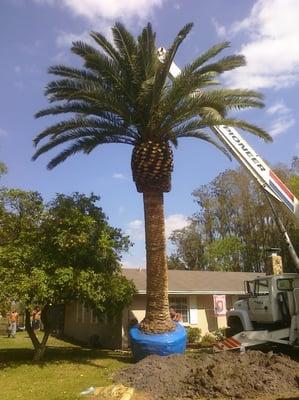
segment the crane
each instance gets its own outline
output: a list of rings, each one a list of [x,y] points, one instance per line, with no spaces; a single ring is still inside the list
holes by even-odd
[[[282,221],[275,209],[272,200],[276,200],[282,204],[295,216],[299,219],[299,201],[295,196],[238,132],[235,128],[224,125],[212,126],[213,131],[228,150],[247,170],[254,179],[259,183],[267,198],[277,224],[287,245],[290,254],[298,273],[284,273],[277,275],[260,276],[253,281],[245,283],[246,298],[236,301],[232,310],[227,311],[227,321],[231,337],[226,338],[216,346],[216,350],[244,349],[248,347],[263,344],[267,342],[294,346],[299,344],[299,259]],[[172,81],[181,74],[180,68],[173,61],[168,75]],[[166,48],[160,47],[157,51],[158,58],[163,64],[167,53]],[[201,91],[195,91],[192,95],[197,96]]]
[[[294,215],[299,219],[299,201],[295,196],[246,141],[238,132],[235,128],[224,125],[218,125],[211,128],[219,139],[229,151],[247,170],[250,174],[259,184],[262,188],[268,201],[279,229],[281,232],[297,271],[299,271],[299,259],[285,227],[281,219],[275,209],[271,199],[273,198],[283,205]],[[172,61],[169,72],[170,79],[173,80],[181,74],[180,68]],[[157,51],[157,55],[160,62],[164,62],[167,52],[166,48],[160,47]],[[197,91],[194,95],[201,92]]]

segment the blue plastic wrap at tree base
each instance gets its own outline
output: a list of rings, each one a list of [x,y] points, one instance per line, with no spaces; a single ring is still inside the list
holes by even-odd
[[[180,324],[176,322],[176,328],[172,331],[160,334],[147,334],[140,330],[139,325],[135,325],[130,329],[130,333],[131,347],[133,355],[135,361],[138,361],[150,355],[154,354],[162,356],[167,356],[167,355],[184,353],[186,349],[187,335],[185,328]]]

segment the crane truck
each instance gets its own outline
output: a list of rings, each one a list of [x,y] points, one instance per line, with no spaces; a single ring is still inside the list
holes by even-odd
[[[291,213],[299,219],[299,202],[294,195],[236,130],[232,127],[221,125],[212,127],[215,134],[229,151],[246,169],[249,173],[259,184],[266,196],[279,229],[282,234],[297,271],[296,273],[282,273],[275,275],[262,275],[251,281],[244,282],[245,294],[244,298],[236,302],[231,310],[227,312],[228,337],[217,345],[218,350],[244,348],[269,342],[288,345],[299,345],[299,259],[288,234],[273,204],[272,198],[285,206]],[[173,61],[169,71],[170,80],[174,80],[182,71]],[[160,62],[164,62],[167,52],[162,46],[156,51]],[[201,93],[197,91],[194,95]]]

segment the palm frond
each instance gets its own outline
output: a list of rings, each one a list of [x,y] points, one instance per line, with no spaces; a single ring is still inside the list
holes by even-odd
[[[137,54],[137,47],[136,42],[134,38],[129,31],[125,28],[123,24],[119,22],[117,22],[112,29],[113,36],[114,42],[117,48],[119,53],[122,57],[125,62],[132,67],[134,63],[134,59]]]
[[[101,140],[96,139],[87,137],[89,138],[83,138],[78,140],[66,149],[61,152],[48,163],[47,168],[51,170],[59,164],[63,162],[68,158],[73,155],[79,152],[84,152],[82,153],[88,154],[96,147],[101,144],[122,143],[118,138],[101,138]]]
[[[45,94],[48,98],[50,102],[58,101],[63,100],[71,100],[76,93],[82,92],[97,91],[101,92],[105,90],[101,86],[99,81],[92,81],[94,82],[82,80],[66,79],[62,79],[49,82],[45,89]]]
[[[153,31],[150,23],[148,23],[146,27],[143,29],[142,34],[138,37],[137,61],[141,75],[144,81],[148,80],[153,78],[155,73],[156,67],[158,65],[158,61],[156,53],[156,42],[155,44],[156,35]]]
[[[45,92],[48,97],[50,102],[67,100],[68,101],[82,101],[99,109],[99,111],[104,111],[119,114],[126,120],[130,119],[130,111],[126,106],[126,101],[119,95],[112,90],[106,91],[98,84],[91,82],[68,80],[70,79],[63,79],[58,81],[53,81],[48,84]]]
[[[90,35],[99,46],[100,44],[100,46],[110,58],[117,62],[119,62],[121,61],[119,53],[117,51],[112,44],[108,41],[104,35],[98,32],[92,31],[91,31]]]
[[[202,73],[211,72],[215,72],[219,74],[223,73],[223,72],[232,70],[239,67],[244,66],[246,65],[246,61],[244,56],[240,55],[234,55],[223,58],[217,62],[210,64],[209,64],[198,69],[197,68],[197,72]]]
[[[190,31],[193,26],[192,22],[184,26],[179,32],[170,48],[168,50],[164,62],[160,64],[157,70],[153,90],[153,106],[157,105],[159,98],[160,100],[162,90],[164,86],[169,73],[169,70],[172,63],[179,47]]]
[[[43,139],[48,136],[51,136],[51,140],[52,139],[61,134],[67,132],[73,131],[79,128],[85,129],[94,128],[99,132],[105,132],[110,129],[119,130],[119,132],[122,132],[133,139],[136,138],[137,134],[134,131],[127,127],[119,117],[107,114],[106,119],[92,118],[91,117],[87,118],[77,117],[64,121],[58,123],[53,125],[39,133],[34,140],[34,144],[35,146]]]
[[[211,144],[217,148],[221,151],[231,160],[231,155],[227,148],[225,147],[220,143],[208,134],[202,131],[187,131],[184,133],[175,136],[178,138],[187,137],[196,138],[207,142]]]
[[[66,114],[68,118],[49,127],[37,134],[34,143],[37,147],[34,159],[47,152],[66,143],[69,147],[65,149],[49,162],[48,168],[53,168],[70,156],[78,152],[88,153],[100,144],[109,143],[124,143],[134,145],[151,139],[163,142],[171,142],[175,147],[181,137],[192,137],[210,142],[222,151],[227,152],[214,138],[206,133],[205,129],[218,125],[228,125],[242,129],[268,140],[270,136],[261,128],[242,120],[228,117],[230,111],[252,107],[259,108],[263,107],[262,97],[258,92],[238,89],[221,89],[211,90],[211,86],[219,84],[219,75],[245,64],[244,56],[234,55],[210,61],[229,46],[228,42],[219,43],[200,55],[182,70],[182,74],[172,81],[168,79],[169,69],[179,47],[192,28],[192,24],[186,24],[176,37],[167,52],[164,63],[159,62],[156,55],[156,35],[149,23],[136,39],[121,23],[116,23],[112,29],[114,42],[110,43],[102,33],[94,32],[90,34],[94,41],[94,46],[80,41],[74,42],[71,51],[83,61],[83,68],[60,65],[49,67],[49,73],[59,77],[48,84],[45,91],[49,101],[55,104],[36,113],[36,117]]]
[[[98,82],[99,78],[100,77],[96,76],[93,72],[87,70],[70,67],[63,65],[53,65],[55,66],[51,66],[47,69],[49,74],[57,75],[63,77],[74,79],[91,81],[92,82]]]
[[[274,140],[273,139],[269,133],[268,133],[263,129],[257,126],[246,121],[233,118],[227,118],[223,120],[223,124],[222,122],[221,125],[225,125],[235,127],[251,133],[261,138],[266,142],[271,142]]]
[[[102,85],[104,82],[106,85],[106,89],[111,90],[113,89],[124,95],[128,85],[124,79],[122,79],[120,72],[120,63],[116,62],[112,59],[83,42],[79,41],[73,43],[72,52],[79,55],[84,59],[86,68],[94,72],[98,77]]]
[[[194,71],[212,58],[213,58],[226,48],[230,47],[230,42],[226,41],[215,45],[210,48],[205,52],[198,56],[188,67],[189,70],[193,72]]]
[[[102,118],[106,118],[105,115],[108,114],[103,112],[100,108],[88,103],[84,101],[68,101],[62,104],[57,105],[41,110],[35,114],[35,118],[39,118],[45,116],[52,115],[56,115],[69,113],[73,113],[91,116],[101,116]]]
[[[52,138],[46,143],[38,148],[34,155],[33,155],[32,159],[35,160],[41,155],[58,146],[63,143],[84,138],[88,138],[99,144],[106,143],[120,143],[134,145],[135,141],[131,138],[123,134],[123,132],[118,129],[114,129],[112,128],[101,131],[97,129],[93,128],[78,128],[69,130],[68,132]]]

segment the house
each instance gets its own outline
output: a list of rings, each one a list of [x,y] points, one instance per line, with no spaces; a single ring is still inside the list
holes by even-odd
[[[184,326],[199,327],[204,334],[226,326],[225,310],[215,310],[215,300],[220,299],[226,309],[230,308],[240,295],[244,295],[244,281],[253,279],[262,274],[243,272],[222,272],[175,270],[169,270],[169,303],[182,315]],[[112,318],[106,316],[100,321],[92,311],[87,309],[81,303],[72,303],[65,306],[64,334],[79,341],[87,343],[93,340],[98,340],[101,345],[108,348],[127,348],[129,343],[128,338],[129,325],[135,320],[140,321],[145,317],[146,297],[146,269],[123,269],[123,274],[134,282],[138,292],[129,307],[124,309],[121,316]]]

